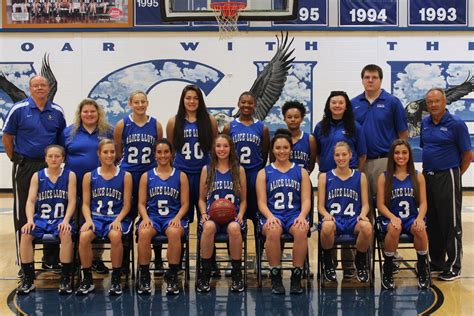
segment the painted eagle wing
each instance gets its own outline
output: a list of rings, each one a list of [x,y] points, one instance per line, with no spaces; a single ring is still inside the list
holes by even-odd
[[[285,35],[281,32],[281,39],[277,37],[278,48],[274,56],[259,75],[251,87],[250,91],[256,98],[256,102],[257,104],[254,117],[263,121],[271,109],[278,100],[281,94],[290,68],[294,58],[290,58],[295,49],[289,51],[294,39],[293,37],[290,42],[288,39],[288,31]]]
[[[27,96],[25,92],[17,87],[13,83],[9,81],[3,73],[0,73],[0,89],[4,91],[11,99],[14,103],[18,102],[26,98],[27,98]]]
[[[465,82],[461,84],[445,90],[447,104],[457,101],[466,95],[474,91],[474,76],[469,77]]]
[[[48,99],[52,101],[54,100],[55,95],[57,91],[57,81],[54,75],[50,66],[49,59],[49,54],[45,54],[42,61],[41,75],[47,79],[50,85],[50,91],[48,95]]]

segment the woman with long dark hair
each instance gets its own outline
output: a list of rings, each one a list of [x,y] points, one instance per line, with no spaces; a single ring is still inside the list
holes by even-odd
[[[423,289],[430,288],[431,280],[427,265],[428,261],[428,240],[424,218],[427,211],[426,186],[423,174],[415,170],[412,150],[407,140],[397,139],[391,145],[388,156],[387,171],[378,177],[377,207],[382,216],[378,219],[382,229],[386,234],[384,241],[384,254],[385,258],[383,269],[382,286],[386,289],[395,289],[392,267],[394,255],[397,249],[401,232],[414,236],[414,246],[417,252],[418,261],[417,265],[418,281],[418,286]]]

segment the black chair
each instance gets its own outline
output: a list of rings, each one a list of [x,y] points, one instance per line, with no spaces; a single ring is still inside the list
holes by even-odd
[[[33,241],[33,252],[37,251],[43,251],[46,244],[51,245],[58,245],[60,248],[60,239],[52,234],[44,234],[42,239],[36,237]],[[77,250],[78,244],[76,241],[76,236],[72,235],[73,247],[72,269],[71,276],[71,288],[74,289],[76,271],[79,260],[78,259],[78,252]],[[55,270],[47,269],[43,269],[42,266],[43,261],[41,260],[38,261],[34,260],[35,274],[43,272],[53,271],[59,273],[62,271],[59,269]],[[41,268],[36,268],[37,263]]]
[[[375,236],[373,244],[374,252],[374,257],[372,268],[373,272],[377,261],[380,273],[381,280],[383,276],[383,264],[384,260],[383,249],[383,245],[386,234],[382,231],[381,226],[381,218],[378,216],[376,220],[375,227]],[[414,237],[410,234],[402,233],[399,238],[399,244],[397,250],[405,250],[409,249],[416,253],[414,246]],[[416,275],[416,267],[417,259],[408,259],[404,258],[400,259],[394,258],[393,262],[397,265],[399,270],[405,270],[413,271]],[[427,268],[429,276],[431,272],[430,268],[428,263]],[[428,255],[428,261],[429,263],[429,253]],[[375,256],[376,251],[377,256]]]
[[[227,233],[217,232],[214,237],[214,240],[216,255],[216,262],[219,270],[226,270],[231,261],[230,256],[227,258],[219,258],[217,255],[218,251],[228,250],[229,237]],[[247,288],[247,227],[242,233],[242,245],[243,249],[242,253],[243,257],[243,273],[244,287]],[[201,263],[200,249],[201,231],[200,227],[198,225],[197,251],[196,256],[196,270],[195,285],[197,288],[197,283],[199,279]],[[220,263],[226,263],[225,267],[221,267]]]
[[[258,228],[258,233],[256,237],[258,239],[256,244],[257,244],[256,254],[257,258],[257,275],[258,287],[261,288],[262,286],[262,270],[266,270],[269,271],[269,268],[263,268],[262,263],[267,260],[263,260],[263,250],[264,252],[266,238]],[[290,266],[284,267],[283,265],[282,270],[292,270],[292,258],[285,259],[283,255],[285,250],[292,250],[294,245],[288,245],[293,243],[294,239],[292,235],[288,233],[283,232],[281,236],[282,257],[281,259],[282,265],[286,263],[290,263]],[[309,242],[308,244],[308,248],[304,265],[303,272],[303,278],[306,278],[307,285],[307,289],[309,289],[311,285],[311,276],[309,254]],[[311,226],[312,228],[314,223],[313,220],[314,216],[313,212],[314,208],[312,206],[309,216],[309,228],[307,236],[309,240],[311,236]]]
[[[335,235],[333,250],[337,251],[345,249],[356,250],[357,236],[352,234],[343,234],[337,235]],[[323,252],[320,240],[320,232],[318,232],[318,272],[317,277],[319,281],[320,286],[324,286],[324,277],[322,276],[323,270]],[[369,281],[368,283],[370,287],[374,287],[374,280],[373,257],[373,246],[371,250],[370,248],[367,253],[367,262],[366,263],[369,270]],[[338,267],[340,263],[347,262],[344,260],[336,258],[334,264],[336,271],[344,269]],[[350,262],[354,262],[351,259]]]
[[[184,284],[185,288],[189,288],[190,272],[190,266],[189,237],[185,235],[181,238],[182,250],[184,254],[183,258],[185,266],[184,273]],[[156,234],[152,239],[151,244],[153,248],[158,246],[162,246],[158,249],[166,250],[168,245],[168,239],[166,235],[160,234]],[[167,258],[162,260],[164,263],[168,262]],[[158,269],[155,267],[149,270],[154,271]],[[137,268],[137,276],[138,274],[138,266]]]

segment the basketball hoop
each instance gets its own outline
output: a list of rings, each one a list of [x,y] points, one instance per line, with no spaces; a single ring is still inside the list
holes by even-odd
[[[214,2],[210,4],[210,6],[215,15],[219,28],[221,38],[230,38],[233,34],[238,32],[238,28],[237,23],[240,13],[240,11],[246,8],[247,4],[243,2],[231,1],[227,2]]]

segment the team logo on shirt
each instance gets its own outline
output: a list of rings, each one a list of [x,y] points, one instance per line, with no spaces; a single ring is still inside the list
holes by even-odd
[[[377,104],[377,108],[385,108],[385,105],[383,104]]]
[[[447,132],[448,131],[447,127],[440,127],[440,131]]]

